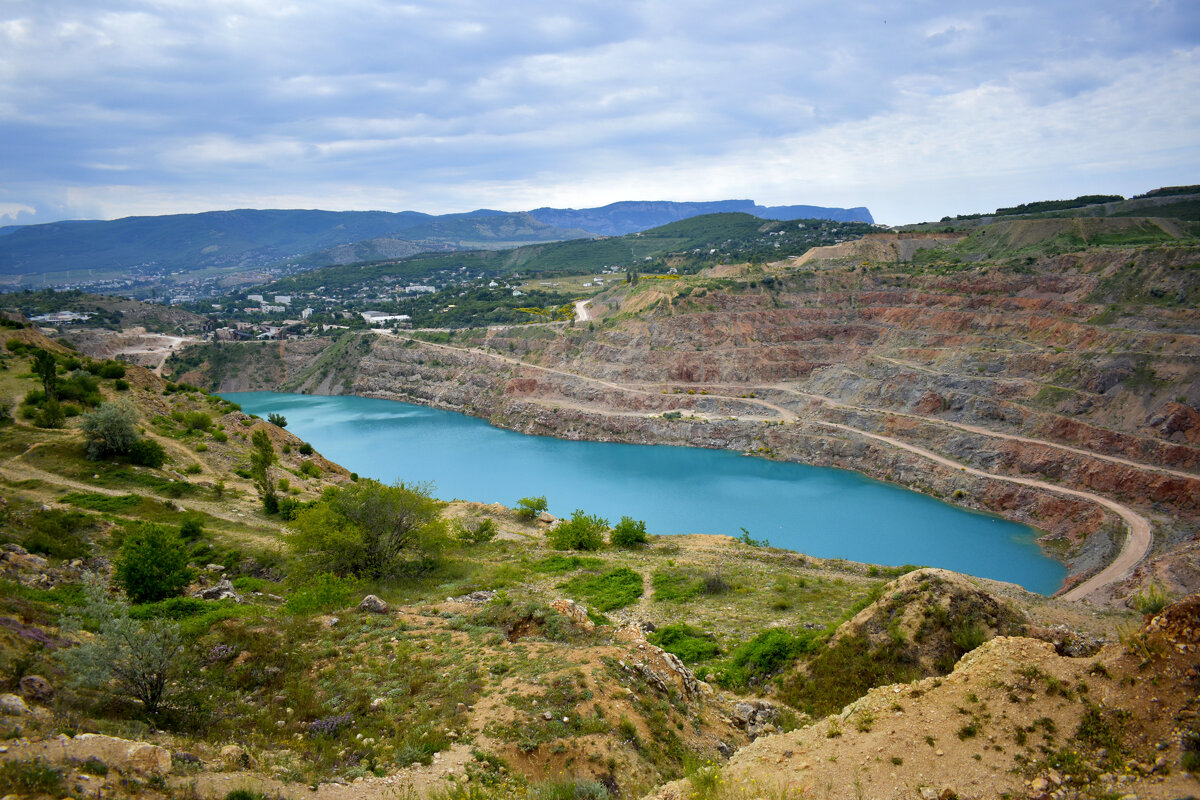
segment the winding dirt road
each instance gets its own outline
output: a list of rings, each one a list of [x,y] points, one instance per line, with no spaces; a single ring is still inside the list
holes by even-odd
[[[808,423],[831,428],[898,448],[940,464],[978,477],[1020,485],[1078,498],[1095,503],[1117,514],[1126,523],[1128,534],[1117,557],[1107,567],[1061,595],[1065,599],[1076,601],[1082,600],[1106,586],[1125,578],[1148,553],[1152,542],[1152,529],[1149,521],[1129,507],[1099,494],[1073,489],[1034,479],[988,472],[968,466],[925,448],[891,437],[840,423],[806,419]],[[1083,449],[1019,435],[1002,433],[975,426],[903,412],[883,412],[948,426],[984,435],[1050,447],[1141,469],[1149,469],[1190,478],[1196,475],[1139,463],[1114,456],[1108,456]],[[487,357],[510,365],[559,375],[628,393],[653,394],[648,390],[539,365],[478,349],[431,343],[413,337],[394,335],[398,338],[413,340],[429,346]],[[734,400],[772,410],[785,423],[798,422],[798,415],[786,407],[761,399],[709,393],[708,398]],[[877,413],[881,410],[842,404],[822,396],[786,389],[799,396],[819,401],[832,407]]]

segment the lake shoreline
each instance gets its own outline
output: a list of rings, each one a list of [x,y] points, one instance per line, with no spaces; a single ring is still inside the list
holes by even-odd
[[[956,529],[966,523],[967,515],[977,518],[976,524],[1012,526],[1012,530],[1020,530],[1026,544],[1041,562],[1052,564],[1054,568],[1054,579],[1048,580],[1045,575],[1037,580],[1035,591],[1050,595],[1063,584],[1061,563],[1050,558],[1034,540],[1034,532],[998,515],[975,509],[966,509],[914,492],[899,484],[880,481],[873,476],[835,466],[834,471],[844,473],[850,480],[877,485],[894,492],[901,492],[950,510],[957,515],[962,515],[954,525]],[[1014,579],[1008,575],[988,574],[986,569],[964,567],[956,564],[947,564],[937,552],[930,556],[915,556],[907,558],[877,551],[873,554],[858,552],[832,553],[789,541],[778,541],[778,530],[767,530],[768,524],[751,522],[746,525],[752,537],[768,539],[780,547],[824,558],[842,558],[869,563],[899,564],[908,563],[930,563],[970,574],[982,574],[985,578],[1016,583],[1029,582],[1028,578]],[[813,470],[815,475],[823,467],[833,465],[809,465],[779,458],[764,458],[742,459],[737,457],[745,453],[746,449],[737,450],[711,446],[711,442],[695,443],[675,441],[653,443],[675,445],[667,450],[724,453],[717,458],[723,459],[722,464],[744,464],[754,470],[791,470],[796,471]],[[573,430],[566,436],[556,435],[547,431],[516,431],[491,419],[485,420],[477,416],[467,415],[458,410],[457,416],[481,426],[478,431],[490,430],[509,433],[532,433],[545,440],[556,442],[589,444],[604,447],[605,443],[575,435]],[[414,409],[418,408],[440,413],[448,411],[425,403],[414,403],[392,397],[367,398],[356,395],[273,395],[276,399],[284,397],[331,401],[336,402],[351,398],[358,401],[393,401],[398,409]],[[736,536],[740,527],[727,521],[726,528],[716,529],[699,527],[681,530],[672,530],[671,533],[713,533]],[[511,506],[520,495],[543,493],[531,490],[522,492],[511,497],[500,497],[485,495],[467,495],[469,499],[484,502],[498,501]],[[314,444],[326,455],[363,474],[370,474],[352,463],[347,464],[345,458],[329,452],[318,440]],[[578,505],[591,513],[595,504],[587,502],[598,490],[592,487],[581,496],[585,499]],[[918,528],[910,532],[913,541],[921,544],[927,534]],[[438,495],[445,496],[451,495],[458,491],[442,486],[439,479]],[[571,509],[554,507],[555,511],[561,516],[569,514]],[[246,403],[250,411],[258,410],[266,413],[265,408]],[[291,419],[293,415],[283,406],[280,411]],[[952,542],[947,545],[948,550],[962,545],[961,543]],[[1002,561],[1013,556],[995,556],[995,560]],[[707,491],[717,492],[721,490],[721,486],[714,486]],[[401,479],[415,479],[420,476],[402,476]],[[619,443],[620,446],[631,446],[627,440]],[[661,490],[666,494],[671,491],[670,487],[665,487]],[[291,429],[296,432],[302,429],[293,424]],[[231,400],[238,401],[238,395],[232,395]],[[389,480],[396,476],[378,476]],[[605,511],[616,517],[617,511]],[[846,513],[857,512],[857,509],[849,509]],[[645,480],[651,480],[654,476],[647,476]],[[258,392],[259,397],[269,397]],[[613,446],[614,442],[610,441],[608,445]]]

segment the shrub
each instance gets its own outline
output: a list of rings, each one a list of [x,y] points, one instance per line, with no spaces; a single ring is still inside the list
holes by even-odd
[[[545,496],[538,496],[536,497],[525,497],[518,500],[517,509],[516,513],[519,519],[526,521],[531,521],[537,518],[540,514],[548,509],[548,504]]]
[[[180,663],[182,644],[178,626],[173,622],[159,619],[142,621],[131,618],[128,604],[111,596],[103,582],[93,575],[84,586],[87,601],[82,610],[74,610],[62,618],[63,631],[77,631],[87,625],[96,634],[75,646],[56,652],[73,684],[98,689],[112,689],[139,700],[150,715],[157,713]]]
[[[218,442],[223,443],[228,441],[228,435],[224,431],[219,430],[212,432],[212,437],[214,441]]]
[[[628,516],[623,516],[618,524],[614,527],[610,536],[610,542],[614,547],[627,548],[635,548],[645,544],[648,540],[645,521],[635,520]]]
[[[284,609],[292,614],[303,615],[332,611],[344,608],[351,604],[359,588],[357,582],[325,572],[317,574],[302,588],[297,590],[290,595],[284,605]]]
[[[182,521],[180,527],[180,536],[186,541],[194,541],[200,538],[203,534],[203,518],[198,514],[188,514]]]
[[[732,651],[720,682],[727,687],[745,687],[760,682],[784,669],[802,654],[815,651],[819,644],[819,634],[810,630],[796,635],[784,629],[770,629],[740,645]]]
[[[90,545],[86,536],[82,535],[81,530],[91,524],[90,517],[77,511],[51,510],[32,512],[27,523],[32,531],[23,539],[23,546],[31,552],[65,560],[88,557],[90,553]]]
[[[101,378],[110,379],[121,379],[125,377],[126,371],[125,366],[118,362],[114,361],[106,361],[100,367],[98,373]]]
[[[650,642],[677,656],[686,663],[694,663],[711,659],[720,654],[721,650],[713,636],[683,623],[678,623],[662,627],[648,637]]]
[[[1149,617],[1157,614],[1169,604],[1169,596],[1164,587],[1153,579],[1144,589],[1139,591],[1131,597],[1129,602],[1132,607],[1145,616]]]
[[[376,578],[393,577],[431,566],[434,558],[447,542],[446,525],[440,518],[442,504],[431,496],[427,486],[386,485],[372,479],[363,479],[351,485],[327,489],[320,500],[297,513],[285,541],[311,571],[333,572],[338,575]]]
[[[319,467],[311,460],[306,460],[301,464],[300,471],[302,475],[313,478],[320,477],[322,473]]]
[[[116,577],[133,603],[149,603],[180,595],[193,576],[187,565],[187,552],[184,543],[177,533],[162,526],[151,524],[143,524],[126,535],[115,571]]]
[[[123,379],[118,379],[114,381],[114,389],[118,391],[128,391],[130,388],[130,383]]]
[[[309,442],[304,442],[299,446],[298,450],[300,454],[305,456],[309,456],[313,454],[314,450],[313,446]]]
[[[34,423],[37,427],[53,429],[62,427],[65,415],[58,400],[53,397],[48,397],[42,404],[40,408],[33,417]]]
[[[587,514],[579,509],[575,509],[570,520],[561,523],[547,533],[548,540],[555,549],[570,550],[595,551],[604,546],[604,534],[608,527],[607,520],[601,517]]]
[[[281,428],[286,428],[287,424],[288,424],[286,418],[281,414],[273,412],[268,414],[267,421],[271,424],[275,425]]]
[[[163,446],[153,439],[141,438],[134,442],[128,451],[127,458],[130,463],[157,469],[161,467],[167,458]]]
[[[200,411],[191,411],[184,414],[182,422],[187,431],[205,431],[211,428],[213,423],[211,418],[207,413]]]
[[[470,544],[484,543],[492,540],[499,533],[495,520],[488,518],[460,521],[455,524],[455,535],[460,541]]]

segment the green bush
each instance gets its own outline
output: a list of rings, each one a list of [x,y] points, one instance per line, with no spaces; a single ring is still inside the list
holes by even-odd
[[[193,576],[187,565],[187,550],[183,541],[175,531],[155,524],[142,524],[126,535],[116,567],[115,576],[133,603],[149,603],[180,595]]]
[[[141,438],[134,442],[128,451],[127,458],[130,463],[157,469],[161,467],[166,459],[166,453],[162,445],[153,439]]]
[[[140,701],[148,714],[155,715],[172,685],[172,679],[181,666],[182,641],[178,625],[170,620],[156,619],[143,621],[132,619],[128,603],[110,595],[105,584],[93,576],[85,585],[87,600],[82,608],[73,610],[62,618],[63,631],[78,631],[86,626],[96,634],[73,647],[60,649],[56,654],[74,685],[119,692]]]
[[[519,519],[526,521],[531,521],[537,518],[540,514],[548,509],[548,504],[545,496],[538,496],[536,497],[525,497],[518,500],[517,509],[516,513]]]
[[[585,600],[595,609],[602,612],[609,611],[626,606],[636,601],[643,593],[643,578],[638,572],[626,567],[620,567],[602,575],[596,576],[581,575],[570,580],[559,587],[570,593],[573,593]]]
[[[100,367],[98,373],[100,378],[111,379],[120,379],[125,377],[126,371],[125,366],[118,362],[114,361],[106,361]]]
[[[228,435],[224,431],[219,430],[212,432],[212,437],[214,441],[218,442],[223,443],[228,441]]]
[[[485,543],[492,540],[498,534],[498,529],[494,520],[490,518],[482,518],[471,520],[462,520],[457,522],[454,527],[455,536],[464,543],[473,544]]]
[[[732,651],[720,677],[721,685],[731,688],[742,688],[760,683],[789,666],[802,654],[814,652],[820,644],[821,634],[811,631],[795,634],[783,629],[769,629],[740,645]]]
[[[650,642],[669,652],[673,653],[686,663],[692,664],[711,659],[720,654],[721,650],[713,636],[683,623],[678,623],[662,627],[648,637]]]
[[[360,591],[359,584],[355,581],[326,572],[317,574],[302,587],[291,593],[284,605],[284,609],[289,613],[301,616],[343,609],[352,603]]]
[[[58,400],[52,397],[50,397],[43,401],[40,407],[34,415],[34,424],[38,427],[52,429],[61,428],[66,417]]]
[[[560,523],[548,532],[547,537],[552,547],[561,550],[570,550],[593,551],[598,550],[604,546],[604,534],[608,527],[607,520],[601,517],[587,514],[579,509],[575,509],[570,520]]]
[[[309,442],[304,442],[299,446],[298,450],[300,454],[305,456],[309,456],[313,454],[314,450],[313,446]]]
[[[83,529],[91,526],[91,517],[80,512],[53,509],[33,512],[28,519],[29,533],[23,538],[23,546],[31,552],[65,560],[87,558],[90,554],[90,544],[87,537],[82,534]]]
[[[130,383],[123,379],[118,379],[114,381],[114,389],[118,391],[128,391],[130,388]]]
[[[312,460],[305,460],[301,465],[300,470],[301,474],[308,477],[315,478],[320,477],[322,473],[319,467]]]
[[[647,543],[648,539],[645,521],[635,520],[628,516],[623,516],[618,524],[614,527],[610,536],[610,541],[613,546],[628,549],[639,547]]]
[[[350,485],[327,489],[320,500],[300,510],[292,521],[286,540],[289,546],[301,559],[301,566],[312,572],[331,572],[338,575],[375,578],[394,577],[428,569],[449,539],[444,521],[440,517],[442,504],[431,496],[427,486],[386,485],[374,480],[364,479]]]
[[[273,412],[268,414],[267,420],[270,424],[275,425],[281,428],[286,428],[287,424],[288,424],[286,418],[281,414]]]
[[[207,431],[212,427],[213,421],[209,414],[199,411],[190,411],[183,415],[183,424],[187,431]]]

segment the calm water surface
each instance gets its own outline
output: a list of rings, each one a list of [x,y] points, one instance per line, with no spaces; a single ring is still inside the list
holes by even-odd
[[[925,496],[846,471],[745,457],[731,452],[691,448],[568,441],[498,429],[475,417],[388,400],[256,392],[222,395],[260,417],[276,411],[288,419],[288,430],[309,442],[325,456],[360,474],[387,482],[432,482],[436,497],[513,505],[523,496],[546,495],[552,513],[567,517],[576,507],[616,522],[623,514],[645,520],[652,534],[712,533],[739,536],[742,528],[773,545],[824,558],[843,558],[871,563],[929,565],[1017,583],[1035,592],[1052,593],[1066,574],[1062,565],[1040,553],[1033,529],[995,517],[966,511]]]

